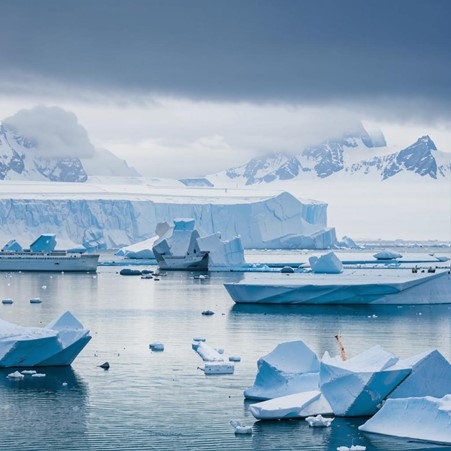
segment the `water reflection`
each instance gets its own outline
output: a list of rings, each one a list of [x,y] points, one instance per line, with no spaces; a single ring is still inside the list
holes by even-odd
[[[270,336],[276,335],[279,341],[288,341],[288,339],[302,339],[316,352],[321,355],[325,351],[335,351],[336,347],[334,336],[340,332],[350,356],[361,352],[379,343],[400,357],[407,357],[429,349],[437,348],[449,360],[451,356],[451,305],[386,306],[378,305],[350,306],[323,306],[305,305],[289,306],[236,304],[231,308],[228,326],[236,332],[242,327],[253,329],[266,328]]]
[[[34,377],[28,374],[21,380],[11,379],[6,376],[17,369],[12,368],[0,370],[0,410],[2,422],[2,444],[6,449],[21,448],[28,448],[43,449],[45,443],[45,447],[51,447],[53,442],[59,444],[53,449],[64,449],[64,443],[71,443],[74,439],[83,442],[83,435],[87,428],[88,391],[86,385],[70,366],[59,368],[39,368],[36,372],[45,374],[45,377]]]

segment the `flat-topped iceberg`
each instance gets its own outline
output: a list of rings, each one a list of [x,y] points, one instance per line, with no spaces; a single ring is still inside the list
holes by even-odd
[[[392,399],[388,399],[377,413],[365,423],[359,427],[361,431],[417,440],[426,441],[434,443],[451,445],[451,393],[441,398],[437,398],[430,396]]]
[[[0,319],[0,367],[6,368],[13,367],[56,366],[66,366],[71,364],[76,357],[91,339],[89,333],[71,312],[67,311],[43,328],[18,326]]]
[[[331,406],[319,390],[311,390],[271,399],[250,405],[249,410],[256,419],[265,420],[263,419],[274,420],[300,418],[310,417],[310,415],[329,414],[333,413]]]

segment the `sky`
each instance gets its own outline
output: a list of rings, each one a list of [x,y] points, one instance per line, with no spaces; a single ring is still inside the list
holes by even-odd
[[[298,151],[307,145],[317,143],[361,121],[370,129],[381,129],[390,145],[404,148],[428,133],[441,151],[451,151],[451,28],[449,24],[451,4],[450,0],[305,0],[164,0],[79,0],[73,3],[54,0],[3,0],[1,5],[0,50],[0,121],[16,121],[36,133],[44,127],[45,117],[57,128],[54,150],[86,157],[97,149],[106,148],[127,161],[143,175],[176,178],[209,174],[246,163],[250,158],[272,151]],[[73,138],[77,145],[62,145],[63,136]],[[86,132],[72,126],[75,120]]]

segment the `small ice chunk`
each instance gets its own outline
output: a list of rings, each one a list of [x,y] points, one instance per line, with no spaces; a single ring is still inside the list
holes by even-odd
[[[153,351],[164,351],[164,344],[159,342],[154,342],[149,345],[149,348]]]
[[[230,423],[233,428],[234,428],[235,432],[235,434],[252,434],[253,432],[253,427],[250,425],[246,425],[237,420],[231,420]]]
[[[209,362],[205,364],[204,371],[206,375],[219,374],[233,374],[234,372],[234,365],[229,363],[221,362]]]
[[[24,377],[25,376],[18,371],[15,371],[15,372],[8,374],[7,377],[11,379],[23,379]]]
[[[315,416],[310,416],[304,419],[308,422],[308,423],[310,427],[329,427],[334,419],[334,418],[323,417],[321,414],[319,414]]]
[[[239,362],[241,361],[241,357],[239,356],[229,356],[229,361],[234,362]]]

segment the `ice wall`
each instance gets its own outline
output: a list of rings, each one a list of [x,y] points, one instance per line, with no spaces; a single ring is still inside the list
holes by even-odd
[[[0,242],[5,243],[14,238],[27,244],[43,233],[55,233],[59,242],[82,244],[89,249],[119,248],[147,239],[155,234],[155,228],[158,223],[181,217],[193,218],[201,231],[206,234],[220,232],[222,239],[229,240],[239,235],[244,248],[295,248],[328,249],[336,242],[335,228],[327,228],[326,204],[315,202],[302,202],[287,192],[262,199],[237,199],[236,203],[224,202],[219,198],[214,203],[190,198],[183,202],[183,196],[177,201],[102,199],[23,199],[19,198],[0,199]]]

